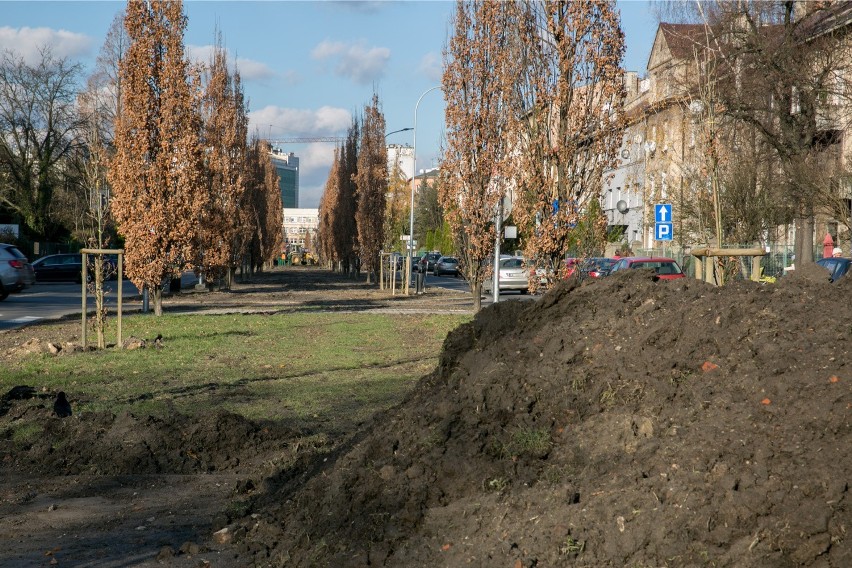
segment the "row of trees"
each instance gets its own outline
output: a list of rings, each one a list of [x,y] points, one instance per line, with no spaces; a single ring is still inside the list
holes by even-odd
[[[0,71],[0,206],[22,221],[26,232],[32,239],[57,241],[70,237],[89,245],[106,247],[116,235],[124,242],[127,275],[139,287],[154,291],[154,313],[161,314],[160,295],[163,281],[189,267],[198,270],[206,280],[228,287],[238,267],[255,271],[280,253],[282,214],[277,174],[271,162],[267,142],[248,139],[247,108],[239,72],[230,70],[219,33],[207,68],[191,64],[184,53],[183,36],[187,21],[181,3],[154,0],[128,2],[125,15],[117,17],[106,39],[96,69],[83,90],[77,88],[81,68],[44,51],[40,62],[32,66],[10,52],[4,53]]]
[[[603,0],[585,2],[520,0],[502,3],[459,0],[453,23],[453,31],[444,55],[447,138],[439,196],[462,258],[462,267],[476,299],[487,271],[482,269],[501,237],[495,231],[505,195],[512,194],[512,219],[522,235],[522,247],[531,267],[556,277],[569,250],[593,251],[607,240],[606,221],[597,205],[607,176],[617,165],[616,154],[622,144],[629,122],[623,111],[625,95],[621,62],[625,44],[614,2]],[[718,244],[735,235],[758,242],[782,223],[796,222],[795,254],[798,262],[813,261],[814,215],[821,213],[852,225],[847,170],[842,167],[842,133],[849,130],[852,59],[848,12],[841,3],[799,3],[780,0],[760,3],[717,1],[692,2],[683,19],[700,24],[688,38],[694,45],[695,61],[688,73],[678,76],[672,68],[666,86],[700,129],[691,170],[683,163],[680,171],[691,189],[684,194],[684,217],[696,227],[695,235],[712,234]]]
[[[509,191],[514,195],[512,216],[523,236],[524,252],[533,270],[543,267],[548,275],[558,275],[562,260],[577,238],[576,228],[589,202],[600,196],[604,172],[614,165],[624,128],[621,60],[624,52],[624,39],[614,1],[503,2],[458,1],[452,36],[444,53],[445,67],[442,83],[446,100],[447,138],[440,189],[440,200],[459,246],[462,269],[478,302],[485,272],[484,263],[494,251],[496,217],[503,214],[500,205]]]
[[[353,120],[345,140],[337,150],[319,207],[318,252],[323,261],[345,272],[364,269],[367,275],[367,283],[371,282],[379,268],[380,252],[386,249],[386,241],[393,224],[388,220],[394,218],[387,215],[389,180],[387,150],[385,144],[385,121],[378,97],[375,93],[370,103],[365,106],[362,118]],[[391,206],[399,210],[399,204],[392,200]]]

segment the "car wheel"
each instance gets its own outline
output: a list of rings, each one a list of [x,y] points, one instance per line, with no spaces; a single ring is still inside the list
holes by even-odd
[[[0,301],[4,300],[8,297],[9,293],[4,286],[0,282]]]
[[[527,289],[521,289],[520,292],[521,295],[525,295],[528,294],[529,290]]]

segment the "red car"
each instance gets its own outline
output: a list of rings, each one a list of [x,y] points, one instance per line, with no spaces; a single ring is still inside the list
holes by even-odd
[[[608,275],[617,260],[615,259],[600,257],[594,257],[583,259],[570,257],[565,260],[564,278],[568,278],[572,276],[579,270],[583,277],[599,278]]]
[[[679,265],[674,259],[662,257],[625,257],[618,260],[609,273],[613,274],[621,270],[630,269],[649,268],[654,270],[658,278],[662,280],[672,280],[686,277]]]

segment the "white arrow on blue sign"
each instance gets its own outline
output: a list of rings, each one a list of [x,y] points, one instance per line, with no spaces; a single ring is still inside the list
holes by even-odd
[[[655,204],[654,208],[655,212],[655,223],[668,223],[673,221],[672,216],[672,208],[671,204]]]

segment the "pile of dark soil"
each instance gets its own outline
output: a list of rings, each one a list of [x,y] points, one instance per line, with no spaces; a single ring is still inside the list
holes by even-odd
[[[289,444],[299,439],[299,433],[277,424],[260,425],[237,414],[221,411],[199,418],[194,418],[175,412],[164,416],[140,415],[130,413],[88,412],[72,420],[57,419],[52,412],[53,395],[37,393],[29,398],[42,399],[42,404],[17,404],[2,414],[4,424],[21,420],[41,424],[42,432],[30,442],[0,438],[0,450],[4,470],[22,472],[32,475],[111,475],[186,474],[221,472],[256,474],[270,455],[284,455]]]
[[[379,416],[336,457],[317,463],[309,481],[291,480],[284,470],[253,503],[253,514],[236,523],[240,552],[258,566],[625,566],[852,567],[852,519],[849,483],[852,460],[851,279],[829,285],[825,271],[814,266],[767,287],[743,281],[718,289],[693,280],[656,282],[648,271],[630,271],[597,281],[565,284],[536,302],[505,302],[487,309],[448,336],[439,369],[422,380],[406,402]]]

